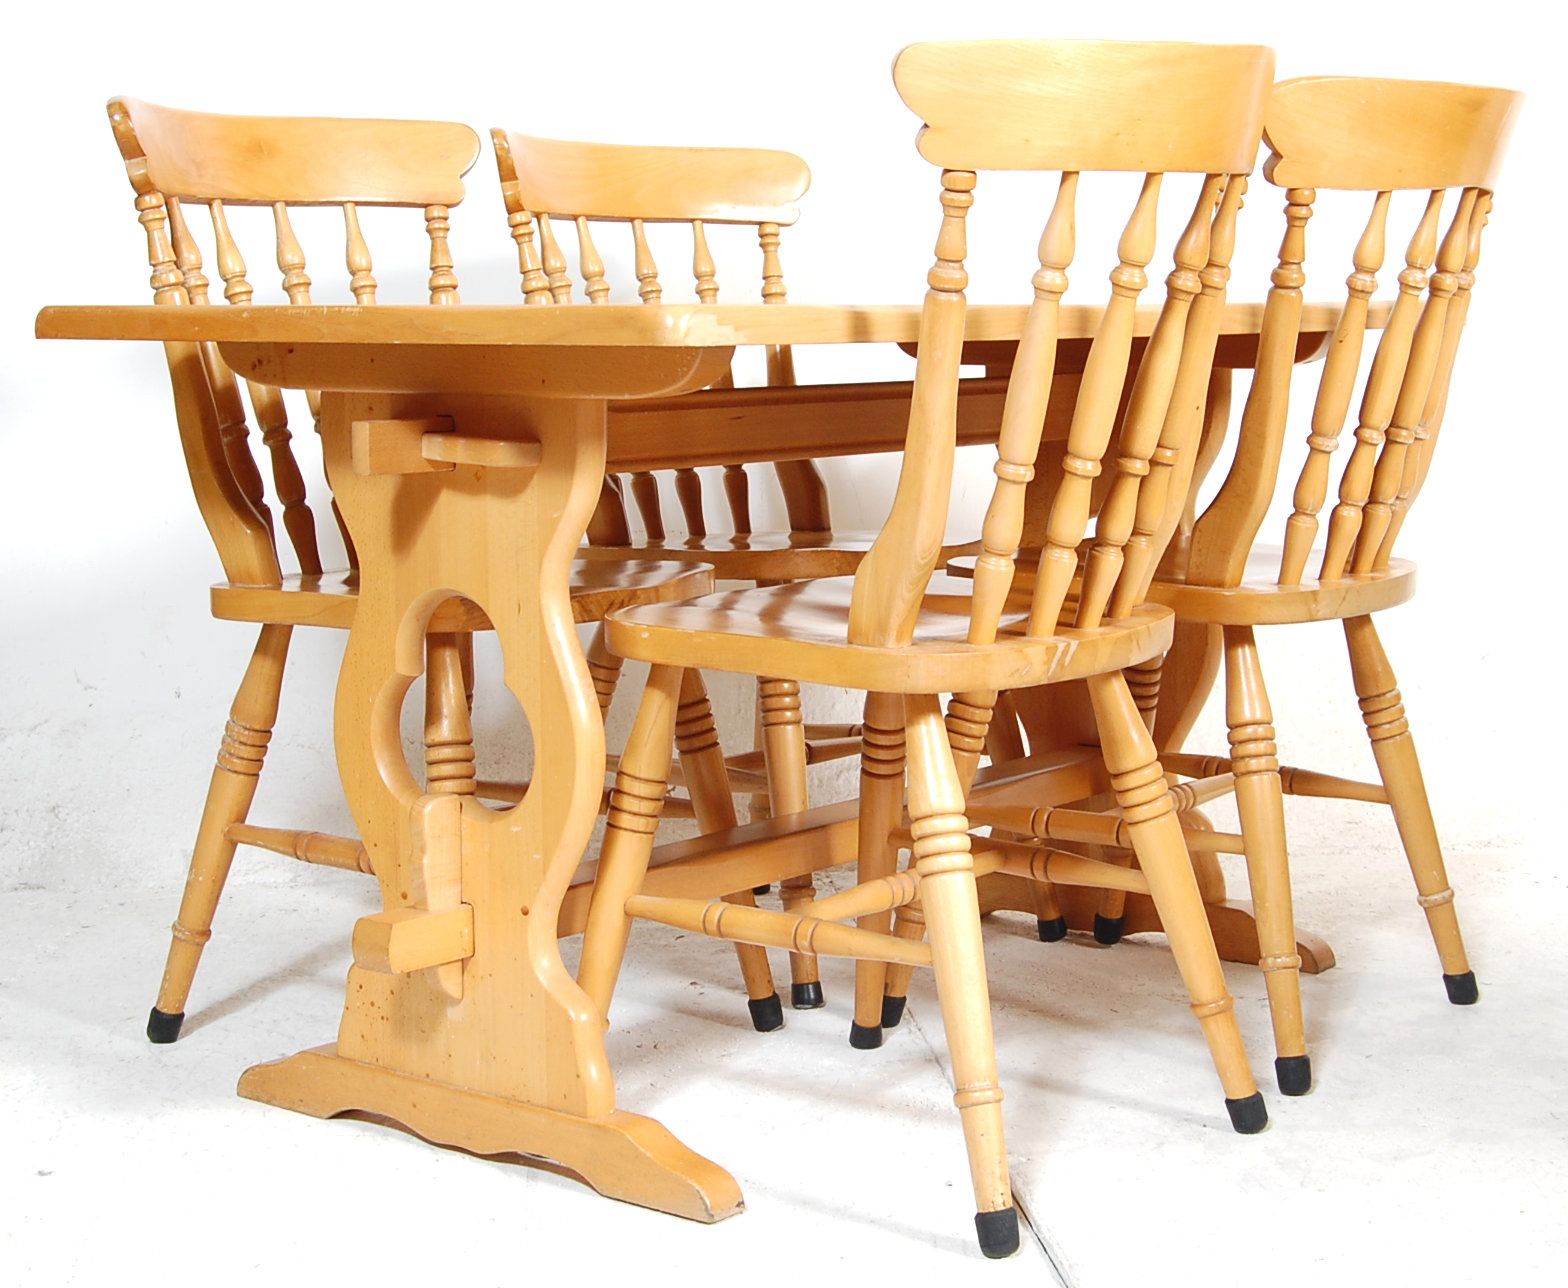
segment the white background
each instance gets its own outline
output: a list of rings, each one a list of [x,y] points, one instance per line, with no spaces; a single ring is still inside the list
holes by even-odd
[[[581,4],[577,6],[277,3],[242,6],[64,5],[13,16],[3,81],[6,283],[0,309],[0,891],[178,882],[225,710],[253,636],[207,618],[206,587],[219,571],[183,476],[161,355],[154,345],[34,341],[33,316],[46,303],[146,303],[145,245],[102,106],[111,93],[222,112],[444,118],[567,138],[784,147],[807,158],[815,179],[785,248],[792,300],[918,301],[935,226],[935,173],[912,150],[917,123],[896,98],[888,71],[896,50],[913,40],[1010,35],[1226,40],[1272,44],[1280,76],[1333,72],[1463,80],[1522,88],[1529,96],[1500,185],[1439,462],[1403,545],[1422,560],[1422,595],[1384,631],[1411,708],[1448,847],[1479,861],[1539,870],[1543,896],[1562,902],[1556,850],[1543,847],[1561,715],[1557,545],[1562,428],[1560,314],[1563,92],[1559,42],[1535,5],[1320,3],[1084,6],[1002,3]],[[263,800],[307,800],[339,825],[327,713],[340,640],[301,632]],[[1353,706],[1324,695],[1346,680],[1335,632],[1325,627],[1310,664],[1304,647],[1281,638],[1272,672],[1284,760],[1298,764],[1326,748],[1365,762]],[[454,222],[453,244],[467,300],[514,299],[515,270],[487,143]],[[877,522],[880,489],[835,472],[835,515],[845,527]],[[1022,299],[1035,232],[1020,240],[1021,271],[975,300]],[[1257,180],[1248,212],[1275,237],[1279,195]],[[150,1002],[160,961],[136,962]],[[1333,297],[1346,271],[1337,266],[1318,296]]]
[[[934,231],[935,174],[912,150],[916,122],[894,95],[888,71],[897,49],[914,40],[1024,34],[1259,41],[1276,47],[1280,77],[1328,71],[1454,79],[1519,87],[1530,93],[1499,190],[1439,467],[1403,546],[1424,559],[1420,606],[1389,616],[1388,638],[1408,697],[1430,686],[1443,698],[1444,741],[1457,755],[1453,784],[1486,821],[1534,815],[1552,795],[1538,756],[1558,705],[1550,621],[1557,564],[1545,546],[1562,425],[1550,309],[1557,299],[1563,93],[1546,35],[1521,5],[1319,3],[1305,8],[1226,2],[1187,7],[1132,3],[1100,16],[1039,4],[598,5],[576,7],[385,4],[373,9],[283,3],[132,12],[108,4],[34,11],[2,86],[10,129],[3,243],[10,250],[0,347],[0,585],[4,585],[0,881],[45,879],[62,865],[145,865],[117,831],[145,831],[174,809],[191,819],[206,773],[175,766],[188,753],[204,761],[251,642],[248,630],[207,621],[205,586],[219,571],[185,484],[157,346],[32,340],[32,317],[45,303],[148,301],[144,243],[102,106],[112,93],[225,112],[438,117],[562,137],[783,147],[802,154],[814,170],[800,225],[785,235],[792,300],[917,301]],[[515,299],[516,276],[487,144],[452,233],[467,300]],[[307,784],[331,807],[326,727],[309,727],[331,683],[337,640],[298,638],[289,694],[300,697]],[[834,515],[844,527],[879,522],[890,471],[838,473]],[[1024,299],[1037,209],[1016,238],[1019,272],[976,282],[975,300]],[[1248,214],[1266,253],[1277,234],[1278,193],[1256,180]],[[1337,260],[1319,298],[1342,290]],[[1340,646],[1325,638],[1313,652],[1334,658]]]

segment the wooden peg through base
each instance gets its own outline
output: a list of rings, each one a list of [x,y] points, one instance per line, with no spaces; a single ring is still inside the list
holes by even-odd
[[[463,904],[446,910],[404,909],[363,917],[355,925],[351,943],[355,964],[361,968],[385,974],[400,974],[462,961],[473,955],[474,918],[472,905]]]
[[[536,470],[542,457],[539,442],[456,434],[453,419],[441,416],[419,419],[362,420],[351,423],[351,457],[355,474],[366,476],[448,471],[461,464],[510,469]]]

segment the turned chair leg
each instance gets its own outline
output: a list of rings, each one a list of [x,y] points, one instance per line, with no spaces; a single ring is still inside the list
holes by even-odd
[[[426,640],[424,751],[426,766],[426,792],[435,795],[474,795],[477,785],[471,711],[471,634],[430,633]],[[465,652],[470,660],[468,667],[464,665]]]
[[[614,696],[624,661],[611,652],[606,645],[604,626],[601,621],[596,627],[586,652],[586,659],[602,717],[606,717]]]
[[[798,681],[759,677],[757,692],[763,750],[769,789],[769,815],[774,818],[804,811],[809,805],[806,772],[806,747]],[[825,1005],[817,960],[813,955],[792,952],[789,957],[791,972],[791,1004],[794,1009],[816,1009]],[[779,887],[783,911],[798,914],[815,898],[816,891],[811,873],[784,878]]]
[[[640,705],[619,764],[609,802],[605,833],[585,924],[577,981],[608,1023],[608,1013],[632,921],[625,913],[625,902],[642,887],[668,783],[676,717],[683,676],[682,667],[653,666],[649,674]]]
[[[1260,955],[1275,1037],[1277,1085],[1284,1095],[1304,1095],[1311,1087],[1310,1059],[1306,1051],[1300,991],[1300,957],[1297,953],[1283,803],[1272,714],[1254,634],[1250,626],[1231,626],[1224,629],[1227,720],[1234,787],[1256,920]]]
[[[735,827],[738,821],[727,770],[708,695],[699,671],[687,669],[681,682],[674,737],[698,826],[706,833]],[[783,1026],[782,1004],[777,994],[766,951],[758,945],[736,943],[736,951],[748,998],[748,1006],[754,1027],[763,1033]],[[724,896],[728,903],[755,907],[755,895],[748,890]]]
[[[985,749],[994,765],[1023,758],[1027,753],[1021,722],[1013,696],[1010,692],[1003,691],[997,694],[992,718],[985,733]]]
[[[474,638],[472,632],[461,632],[455,636],[461,672],[465,703],[468,713],[472,714],[476,682],[476,674],[474,652]]]
[[[1345,619],[1344,626],[1355,688],[1373,752],[1418,891],[1418,903],[1424,909],[1439,956],[1449,1001],[1465,1006],[1479,1000],[1478,986],[1467,958],[1453,904],[1454,894],[1449,882],[1414,743],[1395,676],[1370,616]]]
[[[1165,659],[1162,655],[1126,669],[1124,675],[1145,728],[1152,734],[1157,716],[1159,696]],[[1096,942],[1111,947],[1120,942],[1125,930],[1126,891],[1107,887],[1101,894],[1093,925],[1093,936]],[[1118,853],[1098,854],[1103,860],[1131,867],[1131,856]]]
[[[858,846],[858,880],[861,884],[894,875],[899,851],[889,836],[902,820],[905,761],[904,704],[900,694],[867,694],[863,719]],[[849,1044],[858,1049],[874,1049],[882,1044],[887,1000],[883,997],[888,970],[887,963],[865,960],[856,962],[855,1005]],[[856,923],[860,928],[886,934],[892,928],[893,914],[889,911],[862,916]],[[894,1027],[901,1018],[904,1000],[900,995],[891,1018]]]
[[[1124,674],[1135,704],[1146,727],[1152,736],[1155,730],[1164,665],[1164,655],[1162,654],[1125,669]]]
[[[146,1034],[153,1043],[173,1043],[179,1035],[191,986],[237,846],[227,833],[231,825],[244,822],[253,801],[276,716],[292,628],[272,623],[263,627],[231,709],[210,784],[160,988],[148,1020]]]
[[[1224,1091],[1227,1108],[1236,1131],[1248,1134],[1263,1130],[1268,1114],[1248,1063],[1230,996],[1208,924],[1201,896],[1167,784],[1151,739],[1120,671],[1090,678],[1088,682],[1107,770],[1135,852],[1208,1046]]]
[[[908,790],[913,844],[911,860],[921,879],[922,900],[928,920],[936,986],[953,1070],[955,1096],[966,1143],[976,1203],[976,1228],[981,1251],[988,1257],[1008,1256],[1019,1247],[1018,1223],[1008,1181],[1002,1111],[1003,1093],[998,1079],[976,889],[962,786],[953,759],[939,702],[934,696],[907,696]]]
[[[1117,945],[1124,935],[1126,919],[1125,912],[1126,892],[1116,888],[1105,888],[1101,893],[1092,928],[1093,937],[1096,942],[1107,947]],[[1132,856],[1122,852],[1105,852],[1096,847],[1084,846],[1085,852],[1106,862],[1125,867],[1132,867]]]
[[[751,823],[763,822],[771,818],[772,814],[768,792],[765,786],[749,794],[748,801],[748,818]],[[762,714],[759,702],[754,708],[753,733],[753,750],[765,753],[762,729]],[[768,894],[772,889],[772,883],[764,883],[754,887],[752,893],[759,896]]]
[[[883,1029],[894,1028],[900,1023],[906,1008],[908,990],[913,972],[913,967],[900,963],[891,963],[886,966],[884,992],[882,1003],[881,1024]],[[895,909],[893,932],[896,937],[916,942],[922,941],[928,932],[925,911],[920,901],[916,899]]]
[[[1027,754],[1021,721],[1012,694],[1003,690],[997,697],[992,717],[984,735],[984,748],[993,765],[1024,758]],[[1030,883],[1037,922],[1037,936],[1043,942],[1057,942],[1066,938],[1069,930],[1056,888],[1051,882],[1041,879]],[[950,710],[949,727],[951,737],[952,727]]]

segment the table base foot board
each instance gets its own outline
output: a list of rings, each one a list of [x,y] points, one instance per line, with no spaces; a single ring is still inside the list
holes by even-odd
[[[1252,902],[1243,900],[1228,900],[1222,903],[1205,905],[1217,949],[1222,959],[1256,965],[1261,956],[1257,938],[1256,920]],[[1316,934],[1298,926],[1296,930],[1296,952],[1301,958],[1301,973],[1319,975],[1336,965],[1335,953],[1325,940]]]
[[[1206,902],[1204,906],[1219,956],[1222,960],[1257,966],[1261,956],[1253,907],[1249,901],[1227,899],[1221,902]],[[978,879],[981,913],[1003,910],[1014,910],[1033,914],[1036,910],[1031,881],[996,872]],[[1094,932],[1101,891],[1092,888],[1056,886],[1067,929]],[[1335,966],[1335,956],[1329,945],[1319,936],[1298,926],[1296,951],[1301,957],[1301,972],[1317,975]],[[1123,918],[1122,935],[1164,931],[1156,911],[1148,896],[1127,894]]]
[[[703,1223],[713,1223],[742,1212],[745,1204],[736,1180],[721,1167],[689,1149],[656,1120],[622,1111],[591,1119],[510,1100],[348,1059],[330,1044],[247,1069],[237,1088],[240,1096],[323,1119],[355,1111],[386,1118],[433,1143],[460,1148],[481,1155],[522,1154],[562,1165],[602,1195]]]

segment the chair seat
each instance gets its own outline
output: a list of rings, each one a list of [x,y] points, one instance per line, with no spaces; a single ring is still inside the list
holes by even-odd
[[[1393,559],[1386,570],[1323,582],[1308,579],[1293,587],[1276,585],[1281,553],[1278,546],[1255,546],[1249,555],[1241,584],[1234,587],[1198,587],[1179,580],[1155,580],[1148,598],[1173,609],[1183,619],[1217,625],[1270,625],[1360,617],[1402,604],[1414,596],[1416,589],[1416,565],[1409,560]],[[1322,552],[1315,552],[1307,561],[1308,569],[1319,565]]]
[[[852,687],[874,692],[926,693],[1019,688],[1083,677],[1129,666],[1165,651],[1171,640],[1174,617],[1166,607],[1141,606],[1133,615],[1091,630],[1064,628],[1046,639],[1024,638],[1025,610],[1005,613],[996,647],[967,644],[971,582],[940,574],[929,583],[911,645],[902,648],[848,644],[847,635],[853,578],[844,577],[717,593],[681,603],[640,606],[613,613],[605,621],[608,648],[622,657],[681,667],[697,663],[707,668]]]
[[[285,577],[279,586],[259,587],[220,583],[211,589],[212,614],[223,620],[350,629],[358,596],[357,573],[345,570],[315,575],[298,574]],[[636,560],[620,562],[574,559],[570,576],[574,620],[580,623],[598,621],[610,611],[635,604],[660,603],[705,594],[713,588],[713,570],[708,564],[667,561]],[[437,608],[427,629],[440,633],[491,630],[491,621],[480,607],[465,599],[450,599]]]
[[[719,580],[787,581],[852,575],[878,535],[873,531],[829,532],[777,531],[664,538],[660,540],[640,540],[624,546],[584,547],[581,558],[610,560],[649,559],[704,562],[712,565]],[[944,549],[943,559],[971,548],[971,543]]]

